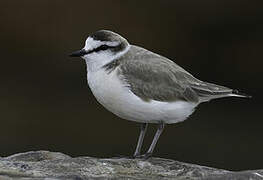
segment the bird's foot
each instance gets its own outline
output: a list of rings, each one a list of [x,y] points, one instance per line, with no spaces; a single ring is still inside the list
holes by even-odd
[[[152,155],[153,154],[148,152],[144,154],[134,154],[133,156],[123,155],[118,155],[114,156],[114,158],[119,159],[123,158],[126,159],[141,159],[145,160],[149,159]]]
[[[146,160],[150,158],[152,155],[152,153],[148,153],[147,151],[147,153],[140,155],[141,154],[136,155],[136,154],[132,157],[135,159],[142,159]]]
[[[134,159],[134,156],[122,155],[116,155],[112,158],[119,159],[123,159],[121,158],[126,159]]]

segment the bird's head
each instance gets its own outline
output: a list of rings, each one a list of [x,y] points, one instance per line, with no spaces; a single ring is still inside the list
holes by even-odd
[[[93,66],[90,68],[97,68],[106,64],[119,57],[126,52],[129,46],[129,44],[127,40],[118,34],[111,31],[105,30],[100,30],[90,35],[86,40],[84,48],[78,51],[76,51],[70,54],[71,57],[80,57],[86,60],[87,66]]]

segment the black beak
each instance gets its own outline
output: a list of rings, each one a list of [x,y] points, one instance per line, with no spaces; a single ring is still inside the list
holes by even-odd
[[[84,54],[88,54],[87,53],[85,49],[80,49],[82,50],[76,51],[74,52],[69,55],[71,57],[80,57],[86,55]]]

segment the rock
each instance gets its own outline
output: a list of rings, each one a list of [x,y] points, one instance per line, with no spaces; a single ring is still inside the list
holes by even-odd
[[[82,157],[72,158],[69,156],[58,152],[40,151],[33,151],[31,152],[21,153],[0,159],[0,180],[54,180],[62,179],[73,180],[96,179],[128,179],[132,180],[145,179],[149,180],[156,179],[179,179],[177,180],[186,179],[210,179],[214,180],[225,179],[238,179],[263,180],[263,170],[259,170],[236,172],[202,166],[180,162],[173,160],[158,158],[151,158],[147,160],[119,158],[105,158],[105,159],[89,157]]]

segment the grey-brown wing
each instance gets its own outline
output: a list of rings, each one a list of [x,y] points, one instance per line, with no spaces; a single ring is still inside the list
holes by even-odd
[[[119,66],[118,70],[122,77],[124,81],[126,81],[130,88],[133,93],[142,99],[148,101],[148,100],[167,101],[185,100],[191,102],[207,101],[208,100],[229,95],[232,91],[232,89],[214,84],[201,81],[194,77],[189,73],[175,63],[168,59],[157,54],[151,52],[147,50],[136,46],[132,46],[128,53],[126,54],[120,59],[112,64],[108,64],[108,68],[112,69],[112,66]]]
[[[163,57],[151,55],[153,56],[141,57],[143,60],[135,57],[131,60],[124,60],[120,65],[118,69],[123,78],[127,83],[131,91],[136,95],[142,99],[146,101],[150,100],[165,101],[169,101],[184,100],[192,102],[198,102],[198,96],[196,92],[190,87],[188,81],[196,80],[188,73],[181,70],[184,70],[171,61]]]

